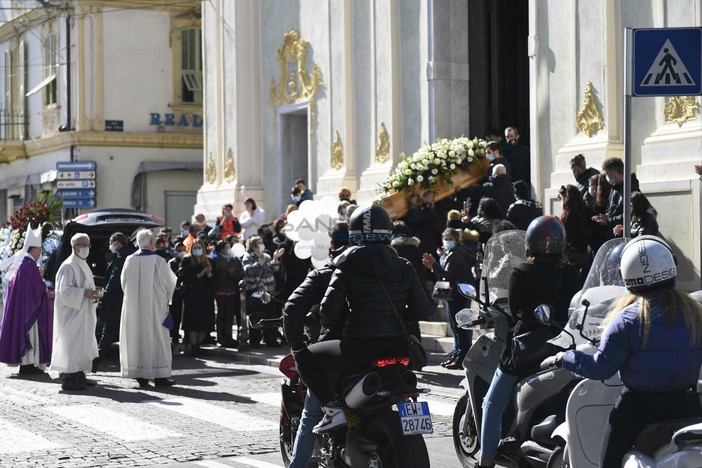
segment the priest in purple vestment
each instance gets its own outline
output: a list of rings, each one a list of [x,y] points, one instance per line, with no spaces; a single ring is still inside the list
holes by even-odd
[[[32,230],[28,228],[23,249],[16,254],[14,264],[6,274],[11,275],[0,328],[0,362],[13,366],[20,365],[19,374],[42,373],[51,360],[52,344],[53,313],[46,294],[46,286],[36,262],[41,254],[41,229]]]

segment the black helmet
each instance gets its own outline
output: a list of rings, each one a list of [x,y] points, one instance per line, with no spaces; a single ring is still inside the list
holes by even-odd
[[[389,215],[381,206],[377,205],[362,206],[354,211],[349,221],[349,239],[353,242],[359,244],[375,242],[389,243],[392,236],[393,225]]]
[[[563,225],[557,217],[546,215],[534,219],[529,225],[526,232],[525,244],[527,255],[556,255],[563,254],[566,244],[566,233]]]

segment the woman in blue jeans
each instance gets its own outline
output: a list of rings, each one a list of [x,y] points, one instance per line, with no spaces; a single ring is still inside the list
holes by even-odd
[[[535,318],[534,311],[540,304],[551,304],[554,309],[554,320],[564,326],[567,321],[568,307],[572,296],[578,292],[579,278],[578,270],[567,264],[564,255],[566,243],[565,229],[559,220],[552,216],[542,216],[532,221],[527,229],[526,246],[527,262],[515,267],[510,277],[508,295],[509,306],[516,323],[510,332],[506,347],[483,403],[483,411],[480,438],[481,453],[480,462],[476,467],[489,468],[494,466],[499,442],[502,437],[502,415],[512,399],[516,385],[521,380],[539,370],[540,360],[526,367],[516,366],[512,358],[511,347],[511,337],[535,330],[543,326]],[[545,353],[544,359],[551,353]]]

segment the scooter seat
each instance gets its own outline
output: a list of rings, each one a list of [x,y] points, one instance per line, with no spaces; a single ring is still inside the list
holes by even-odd
[[[634,444],[634,448],[647,456],[653,457],[657,450],[670,442],[674,434],[679,430],[683,428],[700,422],[700,418],[686,418],[646,425],[638,436]]]

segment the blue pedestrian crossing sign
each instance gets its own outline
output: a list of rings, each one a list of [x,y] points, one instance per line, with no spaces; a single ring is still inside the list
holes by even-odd
[[[681,96],[702,95],[702,28],[661,28],[657,29],[633,29],[633,51],[632,96]]]

